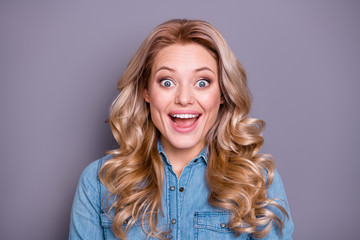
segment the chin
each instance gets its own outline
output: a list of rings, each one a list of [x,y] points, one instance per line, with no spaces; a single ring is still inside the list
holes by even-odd
[[[201,147],[200,151],[204,146],[204,140],[197,139],[196,137],[192,136],[189,136],[185,137],[175,137],[172,139],[167,139],[168,142],[173,148],[181,150],[180,149],[184,150],[187,149],[194,149],[198,147]]]

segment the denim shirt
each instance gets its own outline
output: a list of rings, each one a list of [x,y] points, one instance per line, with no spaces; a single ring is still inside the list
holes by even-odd
[[[162,207],[163,215],[158,215],[158,227],[163,230],[171,229],[171,233],[172,239],[178,240],[183,239],[213,240],[218,239],[225,240],[236,239],[240,240],[253,239],[249,234],[241,234],[238,238],[227,226],[231,214],[227,210],[216,208],[208,203],[209,188],[208,189],[205,177],[207,162],[207,152],[206,148],[184,168],[179,179],[175,173],[159,141],[158,146],[159,153],[164,161],[164,181],[162,193]],[[104,157],[90,164],[82,173],[74,198],[71,215],[69,239],[84,239],[88,240],[93,239],[99,240],[104,239],[110,240],[117,239],[112,230],[112,221],[105,212],[103,207],[106,200],[102,198],[103,194],[107,191],[105,187],[99,180],[98,174],[101,167],[106,161],[112,158],[111,154]],[[292,234],[294,228],[284,188],[280,176],[276,170],[273,182],[267,191],[270,198],[281,199],[277,202],[283,206],[289,214],[290,218],[284,221],[283,236],[281,237],[276,225],[264,239],[268,240],[281,239],[292,239]],[[130,240],[146,239],[146,235],[142,229],[141,222],[137,222],[130,230],[126,238]],[[283,218],[278,209],[272,209],[282,220]]]

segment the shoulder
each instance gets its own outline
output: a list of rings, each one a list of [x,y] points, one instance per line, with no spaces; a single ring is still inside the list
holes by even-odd
[[[108,160],[112,158],[112,155],[107,155],[97,160],[90,163],[83,171],[80,177],[79,182],[79,187],[85,188],[89,191],[97,192],[96,191],[96,190],[99,186],[100,182],[99,181],[99,172],[104,163]]]
[[[283,233],[283,238],[281,239],[292,239],[292,235],[294,230],[294,226],[290,211],[290,208],[285,189],[283,184],[282,179],[277,169],[275,169],[272,182],[270,186],[269,186],[267,190],[268,196],[271,200],[272,199],[282,207],[284,208],[287,214],[287,217],[282,213],[280,209],[272,205],[268,206],[267,208],[277,215],[281,220],[284,224]],[[276,231],[272,231],[267,239],[273,239],[271,236],[276,233],[277,235]],[[277,227],[274,228],[277,229]]]
[[[98,177],[101,166],[108,160],[112,158],[110,154],[89,164],[83,171],[80,178],[74,198],[72,208],[71,215],[69,239],[100,239],[102,235],[101,222],[102,206],[101,202],[102,186]]]
[[[90,180],[98,176],[99,171],[106,161],[112,158],[112,155],[107,155],[95,161],[94,161],[87,166],[83,171],[81,175],[81,179],[82,178],[85,180]]]
[[[283,184],[282,179],[277,169],[275,169],[274,172],[272,182],[270,186],[268,188],[268,192],[271,197],[274,198],[281,196],[281,198],[285,197],[286,199],[285,189]]]

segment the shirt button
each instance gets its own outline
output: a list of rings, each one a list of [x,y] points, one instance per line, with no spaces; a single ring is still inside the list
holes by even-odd
[[[171,191],[174,191],[175,189],[174,185],[173,187],[172,185],[170,188]]]
[[[177,220],[176,222],[176,219],[172,219],[171,222],[172,224],[176,224]]]
[[[184,188],[182,187],[180,187],[179,191],[182,192],[184,191]]]
[[[221,228],[225,228],[226,226],[226,224],[224,223],[222,223],[220,224]]]

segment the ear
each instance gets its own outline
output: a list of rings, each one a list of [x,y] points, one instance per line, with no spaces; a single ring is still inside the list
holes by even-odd
[[[221,95],[220,102],[220,104],[223,104],[225,101],[224,97],[225,96]]]
[[[145,101],[149,103],[150,101],[149,92],[147,88],[145,88],[144,91],[144,97]]]

